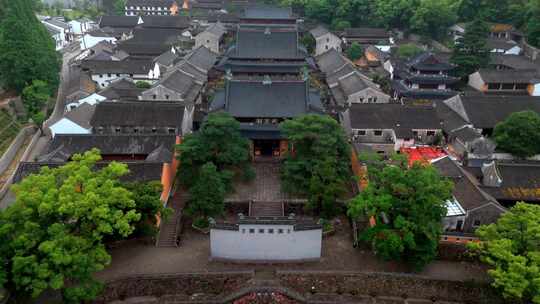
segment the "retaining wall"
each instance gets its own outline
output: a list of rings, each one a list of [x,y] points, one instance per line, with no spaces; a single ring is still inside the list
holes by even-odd
[[[496,304],[504,302],[488,284],[475,282],[438,280],[415,275],[387,273],[374,273],[364,272],[360,273],[303,271],[278,271],[277,274],[280,282],[283,287],[292,289],[302,295],[332,294],[350,296],[366,295],[372,297],[391,297],[425,299],[433,301],[446,301],[475,304]]]
[[[94,303],[99,304],[104,304],[116,300],[123,300],[128,298],[148,296],[159,297],[167,295],[175,295],[178,297],[189,297],[196,296],[202,298],[220,298],[244,287],[247,283],[254,275],[254,271],[241,271],[239,272],[192,273],[130,276],[106,282],[106,287],[102,294]]]
[[[0,174],[3,174],[5,170],[9,167],[13,160],[28,136],[33,133],[34,127],[32,126],[27,126],[21,130],[4,153],[0,159]]]

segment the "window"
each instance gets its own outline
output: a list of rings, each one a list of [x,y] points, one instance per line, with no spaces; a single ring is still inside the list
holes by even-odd
[[[208,45],[210,42],[210,40],[205,41],[207,42]]]
[[[169,95],[165,95],[165,97],[168,101],[170,97]]]
[[[152,98],[155,100],[157,97],[155,94],[151,96],[153,97]]]
[[[481,225],[481,221],[479,220],[475,220],[473,224],[473,227],[477,227]]]
[[[435,136],[435,131],[427,131],[427,136]]]
[[[121,129],[120,127],[116,127],[115,130],[116,133],[120,133]]]
[[[138,133],[139,129],[137,128],[133,128],[133,133]]]
[[[173,128],[168,128],[168,133],[170,134],[174,134],[175,133],[175,129]]]
[[[264,234],[265,230],[264,229],[260,229],[257,231],[261,234]]]
[[[250,234],[254,234],[255,233],[255,229],[251,228],[250,230],[249,228],[249,232]]]
[[[327,42],[331,41],[330,40],[327,36],[326,41]]]
[[[382,136],[382,130],[375,130],[373,131],[375,136]]]
[[[365,136],[366,134],[366,130],[357,130],[356,133],[356,135],[361,136]]]
[[[99,78],[103,78],[103,75],[101,74],[100,73]]]
[[[157,131],[156,127],[153,127],[152,129],[152,133],[156,133]]]
[[[418,137],[418,131],[413,131],[413,137],[416,137],[414,138]]]
[[[269,234],[273,234],[274,233],[274,229],[270,228],[269,230],[268,228],[268,232]]]
[[[328,50],[329,49],[328,45],[325,45],[325,49]]]
[[[244,233],[245,235],[246,229],[243,228],[242,231],[243,235]]]
[[[110,77],[111,77],[111,73],[108,73],[107,76]]]
[[[278,228],[278,234],[283,234],[284,232],[284,230],[280,228],[279,230]]]

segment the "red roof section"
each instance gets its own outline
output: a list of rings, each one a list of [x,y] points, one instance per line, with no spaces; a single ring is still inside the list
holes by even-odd
[[[401,148],[400,153],[408,156],[409,161],[409,165],[412,166],[415,162],[428,163],[432,160],[440,158],[447,155],[445,151],[440,148],[436,147],[423,146],[421,147]]]

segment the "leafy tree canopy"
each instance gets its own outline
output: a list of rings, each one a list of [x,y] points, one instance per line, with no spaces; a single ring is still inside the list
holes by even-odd
[[[336,212],[336,201],[346,190],[351,179],[350,164],[350,157],[351,149],[341,126],[329,116],[311,114],[285,121],[281,124],[281,128],[294,152],[289,154],[284,164],[282,180],[285,190],[290,192],[309,195],[309,206],[324,217],[332,217]]]
[[[179,152],[179,160],[182,165],[179,173],[181,181],[188,186],[191,186],[196,179],[200,168],[205,164],[209,162],[213,163],[219,171],[228,170],[232,168],[241,168],[249,170],[249,141],[240,135],[240,124],[230,114],[223,112],[210,114],[198,132],[186,136],[181,144],[176,147]]]
[[[191,215],[204,219],[222,214],[224,210],[224,202],[226,191],[222,178],[215,165],[209,162],[203,165],[200,170],[200,173],[194,185],[190,188],[191,199],[187,211]]]
[[[349,48],[347,50],[347,57],[353,61],[355,61],[361,58],[363,54],[363,50],[361,46],[356,42],[353,42]]]
[[[44,81],[38,80],[34,80],[31,85],[25,87],[22,93],[22,100],[25,107],[29,114],[32,115],[41,111],[43,107],[47,102],[50,96],[49,91],[48,85]]]
[[[497,124],[494,129],[493,136],[498,148],[519,157],[529,157],[540,153],[540,115],[533,111],[525,111],[521,112],[512,113],[507,119]]]
[[[455,4],[457,2],[450,0],[420,0],[420,3],[410,21],[411,23],[411,28],[414,32],[436,39],[444,38],[448,32],[448,27],[455,23],[457,20],[457,8]]]
[[[437,247],[442,231],[441,219],[446,215],[445,201],[451,198],[451,193],[453,186],[451,182],[442,178],[434,167],[415,163],[412,167],[408,166],[407,158],[395,155],[392,164],[386,164],[377,158],[372,158],[368,166],[369,183],[366,189],[350,202],[348,209],[348,215],[354,218],[365,217],[373,217],[377,221],[374,226],[366,229],[361,235],[362,239],[372,244],[376,254],[387,260],[394,260],[405,261],[419,269],[428,264],[436,255]]]
[[[524,303],[540,303],[540,206],[522,203],[518,203],[493,224],[482,226],[475,231],[481,242],[470,244],[470,247],[480,255],[481,260],[492,267],[488,272],[493,280],[492,285],[502,291],[503,296],[509,300],[520,300]]]
[[[401,58],[411,58],[423,52],[421,48],[416,45],[412,43],[406,43],[408,44],[403,44],[398,47],[397,50],[397,55]]]
[[[489,29],[487,23],[479,18],[477,18],[467,25],[467,29],[464,35],[457,40],[452,53],[451,61],[458,66],[455,71],[458,76],[464,78],[481,68],[488,66],[490,53],[487,44],[487,40]]]
[[[119,178],[128,172],[127,166],[114,162],[99,171],[94,169],[95,163],[101,159],[97,150],[91,150],[82,155],[75,155],[72,161],[61,167],[52,169],[45,167],[37,174],[30,175],[19,184],[12,186],[17,199],[14,204],[0,213],[0,264],[16,289],[16,294],[28,293],[35,297],[47,289],[62,290],[66,303],[80,303],[94,298],[100,290],[101,285],[91,277],[111,262],[103,242],[104,237],[115,234],[125,237],[133,232],[135,223],[142,217],[135,209],[136,205],[132,194],[120,184]]]
[[[31,3],[27,0],[20,0],[16,1],[6,1],[5,13],[5,17],[0,19],[0,83],[4,84],[6,88],[15,90],[20,93],[26,86],[31,85],[34,80],[41,80],[45,82],[49,89],[49,94],[53,92],[57,87],[59,82],[59,78],[58,74],[60,67],[58,55],[55,50],[55,45],[53,40],[44,26],[39,22],[34,14]]]

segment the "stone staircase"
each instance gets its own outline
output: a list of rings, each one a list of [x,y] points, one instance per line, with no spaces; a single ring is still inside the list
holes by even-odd
[[[156,243],[157,247],[179,247],[179,238],[182,226],[182,214],[185,203],[187,199],[186,195],[183,191],[177,190],[168,203],[168,207],[173,209],[173,213],[164,221],[163,220],[160,226],[160,229]]]
[[[249,216],[260,217],[277,217],[284,216],[284,207],[282,202],[251,202],[250,207],[250,212]]]

